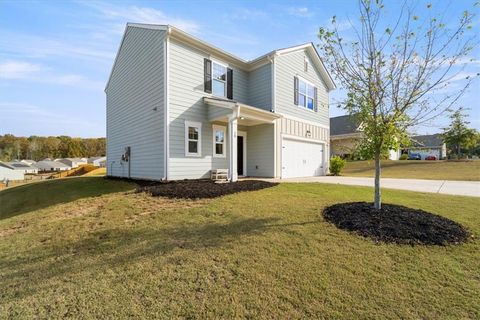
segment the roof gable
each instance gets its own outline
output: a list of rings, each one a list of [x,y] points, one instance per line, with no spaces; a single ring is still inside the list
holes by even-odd
[[[335,83],[326,68],[318,52],[312,42],[305,43],[300,45],[274,50],[255,59],[248,61],[238,57],[224,50],[195,37],[177,28],[170,25],[159,25],[136,23],[127,23],[120,45],[105,88],[106,91],[113,75],[113,71],[123,44],[128,28],[142,28],[162,31],[166,31],[168,35],[178,40],[191,44],[200,49],[211,52],[220,58],[229,60],[240,67],[248,71],[253,70],[262,65],[269,62],[274,57],[277,55],[282,55],[301,50],[306,50],[309,52],[312,59],[323,80],[327,87],[328,91],[330,91],[336,88]]]

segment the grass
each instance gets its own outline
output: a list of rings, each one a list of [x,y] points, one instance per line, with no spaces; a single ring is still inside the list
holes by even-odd
[[[444,180],[453,180],[480,181],[480,161],[415,161],[411,160],[397,161],[385,160],[381,162],[382,173],[382,177],[387,178],[402,178],[421,179]],[[374,177],[374,161],[349,161],[340,175],[346,176],[361,177]]]
[[[83,175],[84,176],[105,176],[106,174],[106,168],[97,168]]]
[[[383,197],[386,202],[424,209],[452,219],[468,227],[476,237],[464,245],[440,247],[410,246],[379,244],[339,229],[323,220],[321,212],[325,206],[338,202],[371,200],[371,188],[321,184],[281,184],[273,188],[227,196],[213,200],[193,201],[168,200],[131,192],[133,185],[94,177],[65,179],[48,182],[50,190],[62,190],[63,194],[48,192],[50,207],[32,200],[28,211],[10,201],[8,209],[3,206],[8,197],[24,199],[36,192],[44,192],[42,182],[0,192],[3,215],[0,224],[0,318],[105,318],[299,318],[472,319],[480,317],[480,240],[479,198],[384,190]]]

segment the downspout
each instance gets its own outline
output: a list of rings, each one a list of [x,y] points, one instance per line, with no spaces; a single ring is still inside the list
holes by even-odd
[[[169,117],[169,57],[169,43],[171,31],[170,25],[167,29],[165,38],[164,47],[164,57],[163,61],[164,65],[164,174],[162,180],[169,180],[169,122],[170,124]]]
[[[279,134],[278,130],[280,130],[277,120],[273,120],[274,130],[274,178],[277,178],[280,165],[280,160],[281,156],[279,153],[280,148],[278,144],[279,144],[282,138],[279,138]],[[275,113],[276,107],[276,68],[275,59],[277,54],[275,53],[267,57],[271,64],[271,104],[272,102],[271,108],[271,112]]]

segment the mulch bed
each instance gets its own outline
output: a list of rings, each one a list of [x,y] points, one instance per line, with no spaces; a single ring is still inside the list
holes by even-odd
[[[138,182],[137,192],[145,192],[153,196],[158,196],[181,199],[198,199],[213,198],[235,193],[247,191],[252,191],[259,190],[275,186],[278,183],[273,183],[255,180],[247,180],[230,183],[216,183],[210,180],[184,180],[180,181],[156,182]]]
[[[469,235],[468,231],[459,224],[451,220],[425,211],[392,204],[383,204],[381,210],[376,210],[372,203],[362,202],[354,202],[336,204],[326,208],[323,212],[325,219],[334,224],[339,228],[355,232],[360,235],[370,238],[377,242],[381,242],[403,244],[443,245],[450,244],[456,244],[464,242],[468,239]]]

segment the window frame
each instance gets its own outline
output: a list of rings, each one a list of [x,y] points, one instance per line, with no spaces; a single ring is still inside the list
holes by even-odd
[[[213,157],[218,158],[226,158],[226,150],[227,142],[226,127],[224,126],[216,125],[212,125],[212,133],[213,153]],[[217,131],[221,131],[223,132],[224,140],[222,144],[222,154],[220,154],[216,153],[216,145],[221,143],[217,143],[216,138],[216,133]]]
[[[212,93],[211,93],[213,96],[228,99],[227,96],[228,76],[228,71],[229,67],[228,64],[220,62],[220,61],[214,59],[210,59],[211,61],[211,74],[212,80],[211,78],[212,84]],[[216,79],[215,79],[213,71],[214,67],[214,63],[215,64],[219,65],[225,68],[225,79],[224,81]],[[221,96],[215,94],[214,91],[214,83],[215,81],[219,81],[224,83],[224,94]]]
[[[202,129],[202,122],[188,121],[186,119],[185,124],[185,156],[188,157],[201,157],[201,153]],[[189,127],[197,128],[198,130],[198,138],[197,140],[191,139],[189,137]],[[191,141],[197,141],[197,153],[195,153],[189,152],[189,142]]]
[[[315,112],[315,102],[316,104],[315,97],[315,92],[316,86],[311,82],[301,77],[297,76],[298,82],[298,90],[297,95],[298,93],[297,100],[297,106],[305,109],[312,112]],[[306,86],[305,94],[300,92],[300,82],[304,82]],[[313,103],[313,107],[312,109],[308,108],[308,98],[312,99]],[[305,106],[300,105],[300,96],[304,96],[305,98]],[[313,96],[309,96],[308,93],[308,86],[312,87],[313,92]]]

